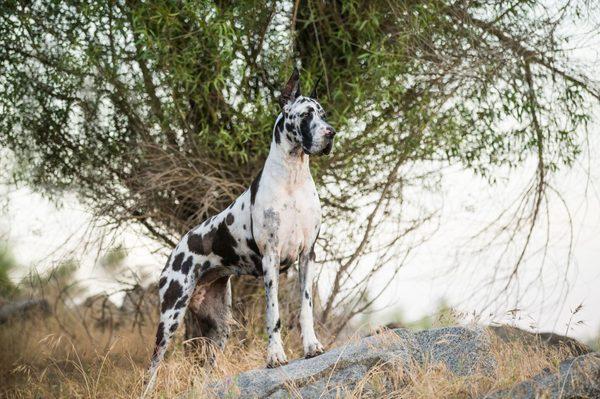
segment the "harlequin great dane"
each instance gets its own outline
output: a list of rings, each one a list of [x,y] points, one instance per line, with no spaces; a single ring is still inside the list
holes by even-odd
[[[266,296],[266,323],[268,338],[267,367],[275,367],[287,363],[281,340],[278,301],[278,278],[280,267],[289,266],[298,258],[301,293],[300,323],[305,357],[312,357],[322,353],[323,349],[314,332],[312,304],[312,263],[314,259],[314,246],[321,226],[321,206],[309,168],[309,155],[328,155],[332,149],[335,131],[325,120],[323,107],[313,98],[300,95],[298,70],[294,70],[279,99],[282,110],[274,125],[270,150],[264,166],[249,188],[224,211],[210,218],[188,232],[173,250],[159,279],[160,319],[156,335],[156,343],[149,370],[149,379],[146,392],[152,389],[159,364],[173,335],[181,323],[187,310],[194,311],[209,327],[206,336],[222,349],[229,334],[231,297],[230,276],[235,275],[263,276]]]

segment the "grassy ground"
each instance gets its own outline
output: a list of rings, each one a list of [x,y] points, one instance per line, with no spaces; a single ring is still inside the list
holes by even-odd
[[[59,307],[57,316],[39,317],[24,321],[16,321],[0,326],[0,396],[11,398],[125,398],[138,397],[141,393],[144,374],[152,349],[155,323],[150,320],[140,326],[124,323],[117,329],[95,327],[91,319],[82,324],[82,315]],[[510,386],[519,381],[533,376],[545,368],[555,369],[560,361],[571,355],[565,351],[524,347],[518,343],[508,344],[493,340],[493,354],[499,366],[494,376],[476,375],[464,378],[458,378],[437,365],[425,365],[412,372],[405,372],[401,368],[377,367],[347,396],[355,398],[367,397],[363,389],[367,384],[381,390],[382,397],[415,398],[470,398],[497,389]],[[246,335],[244,340],[233,338],[224,353],[217,353],[216,368],[209,370],[200,367],[184,352],[182,340],[178,339],[160,371],[155,398],[173,397],[184,392],[192,385],[199,389],[206,381],[246,370],[264,366],[265,338],[261,333]],[[284,334],[286,349],[290,359],[301,357],[300,339],[296,328]],[[234,326],[239,331],[260,331],[262,320],[244,320],[245,325]]]

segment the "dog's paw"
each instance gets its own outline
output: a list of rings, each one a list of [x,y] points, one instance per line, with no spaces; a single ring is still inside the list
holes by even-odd
[[[320,355],[324,353],[324,349],[322,345],[317,341],[307,344],[304,349],[305,357],[306,358],[311,358]]]
[[[282,346],[278,344],[268,348],[267,355],[267,368],[275,368],[284,365],[288,363],[288,361]]]

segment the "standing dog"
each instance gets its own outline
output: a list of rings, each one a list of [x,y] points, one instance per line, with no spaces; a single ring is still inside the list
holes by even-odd
[[[263,275],[266,295],[266,321],[268,338],[267,367],[275,367],[287,363],[281,340],[278,301],[278,275],[281,266],[289,266],[298,258],[301,293],[301,305],[300,320],[305,357],[312,357],[322,353],[323,349],[314,332],[312,302],[312,263],[314,259],[314,246],[321,226],[321,206],[309,168],[309,156],[330,154],[336,131],[325,121],[323,108],[315,99],[299,95],[299,72],[295,70],[282,92],[279,102],[282,110],[275,122],[269,154],[263,168],[249,188],[225,210],[189,231],[178,244],[170,256],[159,280],[160,308],[160,321],[156,335],[156,343],[149,370],[150,377],[146,391],[150,391],[155,381],[158,366],[173,335],[182,321],[186,310],[194,312],[210,327],[204,334],[222,349],[228,336],[231,302],[230,275]]]

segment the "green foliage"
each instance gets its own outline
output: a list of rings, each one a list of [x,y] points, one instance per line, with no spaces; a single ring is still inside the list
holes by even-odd
[[[306,93],[320,74],[324,75],[317,91],[331,123],[340,132],[333,159],[314,159],[314,174],[327,198],[326,211],[332,223],[350,220],[361,206],[373,205],[373,194],[380,193],[387,205],[400,202],[405,182],[397,172],[400,166],[432,161],[460,164],[485,176],[499,166],[517,167],[530,157],[536,157],[544,174],[573,163],[580,151],[581,133],[589,118],[588,99],[599,98],[580,73],[571,70],[564,52],[568,39],[558,34],[561,27],[584,15],[586,3],[570,3],[567,9],[534,1],[458,3],[440,0],[398,2],[343,0],[297,2],[221,1],[81,2],[8,0],[0,5],[0,144],[12,150],[18,161],[13,177],[47,192],[68,189],[76,191],[99,215],[118,223],[132,219],[145,225],[151,234],[165,242],[221,208],[246,188],[267,154],[273,123],[278,112],[277,91],[294,64],[300,64]]]
[[[99,260],[100,265],[107,270],[112,271],[116,271],[122,266],[124,261],[127,256],[127,251],[121,244],[115,247],[108,250]]]
[[[431,315],[427,315],[416,321],[406,324],[409,328],[421,330],[440,327],[453,326],[458,324],[460,320],[460,315],[451,307],[447,303],[445,299],[441,299],[438,303],[435,311]]]
[[[0,297],[9,297],[13,295],[17,292],[17,288],[11,280],[9,274],[11,270],[15,268],[17,264],[8,247],[7,243],[0,242]]]

